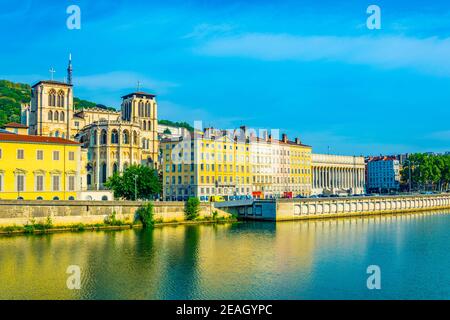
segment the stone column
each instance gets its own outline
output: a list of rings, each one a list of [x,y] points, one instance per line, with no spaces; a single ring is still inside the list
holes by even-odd
[[[110,147],[110,142],[111,130],[109,130],[109,126],[106,132],[107,137],[106,138],[106,175],[106,180],[110,175],[110,150],[109,145]]]
[[[96,190],[99,190],[100,186],[100,129],[99,131],[97,127],[96,134]]]

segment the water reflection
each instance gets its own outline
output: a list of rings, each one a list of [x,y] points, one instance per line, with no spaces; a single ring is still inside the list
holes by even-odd
[[[446,271],[450,266],[448,230],[450,226],[450,216],[447,211],[410,214],[274,223],[254,222],[231,224],[165,227],[152,230],[131,230],[115,232],[98,232],[70,233],[36,236],[0,237],[0,299],[166,299],[281,298],[285,299],[318,298],[450,298],[450,277]],[[381,265],[383,277],[383,291],[368,291],[364,284],[367,278],[366,269],[369,264]],[[80,265],[82,273],[82,290],[69,290],[66,286],[68,265]]]

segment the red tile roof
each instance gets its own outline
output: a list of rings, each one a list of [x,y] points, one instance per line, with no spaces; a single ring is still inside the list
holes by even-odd
[[[26,125],[14,122],[10,122],[12,123],[8,123],[3,126],[3,127],[7,128],[5,127],[14,128],[28,128],[28,126],[26,126]]]
[[[15,142],[36,143],[56,144],[77,145],[81,145],[78,142],[57,137],[38,136],[32,135],[24,135],[12,134],[0,133],[0,142],[3,141]]]

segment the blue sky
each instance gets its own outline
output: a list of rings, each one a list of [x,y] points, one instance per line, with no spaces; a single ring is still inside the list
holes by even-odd
[[[316,152],[328,152],[349,155],[436,151],[450,151],[450,3],[434,1],[432,5],[421,1],[298,1],[132,1],[33,1],[0,1],[0,34],[2,41],[0,52],[0,78],[30,83],[50,78],[49,67],[55,67],[55,79],[63,80],[69,51],[73,57],[75,96],[115,107],[120,106],[120,96],[134,90],[139,79],[144,90],[158,95],[159,118],[189,121],[202,120],[205,125],[228,128],[244,125],[255,128],[279,129],[291,138],[298,136]],[[73,3],[81,7],[81,30],[69,30],[66,26],[66,8]],[[381,9],[381,30],[369,30],[366,26],[366,7],[376,3]]]

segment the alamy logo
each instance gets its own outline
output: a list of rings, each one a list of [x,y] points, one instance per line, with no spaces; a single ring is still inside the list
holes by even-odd
[[[377,29],[377,30],[381,29],[381,10],[379,6],[377,5],[370,5],[367,9],[366,13],[371,15],[367,18],[366,24],[368,29],[371,30]]]
[[[371,275],[367,278],[367,282],[366,284],[368,289],[370,290],[377,289],[377,290],[381,289],[381,270],[379,266],[377,265],[370,265],[369,267],[368,265],[366,272]]]
[[[80,290],[81,288],[81,270],[79,266],[75,265],[71,265],[67,267],[66,273],[71,275],[67,278],[66,284],[68,289],[71,290]]]
[[[66,24],[68,29],[71,30],[77,29],[81,29],[81,11],[79,6],[75,5],[70,5],[71,6],[67,7],[66,12],[69,16],[67,19]]]

